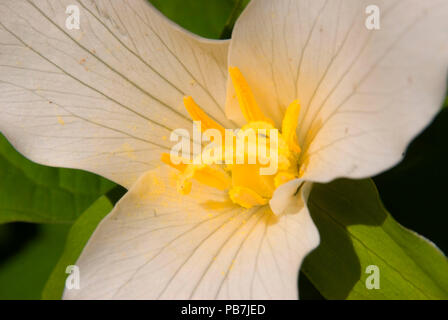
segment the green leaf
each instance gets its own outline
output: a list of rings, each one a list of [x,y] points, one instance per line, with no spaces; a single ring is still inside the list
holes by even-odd
[[[22,221],[40,223],[71,223],[100,196],[104,194],[116,186],[115,184],[94,174],[78,170],[48,167],[36,164],[25,158],[12,147],[4,137],[0,135],[0,223],[15,221]]]
[[[66,225],[45,224],[39,225],[24,223],[13,223],[9,224],[0,225],[0,236],[1,240],[0,245],[0,300],[7,299],[40,299],[43,288],[62,252],[65,240],[70,226]]]
[[[309,206],[312,217],[321,235],[321,245],[306,258],[302,270],[324,297],[328,299],[448,299],[448,260],[433,244],[422,237],[398,224],[383,207],[374,183],[370,180],[348,180],[342,179],[325,185],[315,184],[309,200]],[[365,272],[368,265],[378,266],[380,273],[380,289],[367,289],[366,281],[370,274]],[[421,218],[425,218],[422,211]]]
[[[63,252],[46,285],[42,293],[42,299],[50,300],[61,299],[64,288],[67,275],[65,272],[68,265],[75,265],[75,264],[87,242],[101,220],[113,209],[113,204],[105,195],[96,201],[91,207],[84,212],[72,226],[69,232]],[[82,281],[82,269],[81,271],[81,283]]]
[[[232,17],[236,17],[250,0],[173,0],[169,1],[163,0],[149,0],[154,6],[170,19],[186,29],[201,36],[208,38],[219,39],[224,29],[233,27],[234,21]]]

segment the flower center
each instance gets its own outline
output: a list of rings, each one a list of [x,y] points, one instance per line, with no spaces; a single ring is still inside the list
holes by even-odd
[[[178,191],[182,194],[188,194],[191,190],[193,180],[221,190],[226,190],[233,202],[245,208],[268,204],[276,188],[293,179],[299,177],[298,162],[301,149],[297,141],[296,131],[298,119],[300,112],[300,106],[297,100],[292,102],[287,109],[282,124],[281,133],[273,126],[273,121],[265,116],[259,107],[249,86],[239,69],[232,66],[229,71],[241,110],[247,122],[235,135],[229,135],[227,130],[210,118],[194,101],[191,97],[184,97],[185,107],[194,121],[200,121],[202,131],[213,129],[217,131],[220,141],[212,141],[211,147],[207,148],[191,161],[183,159],[182,163],[173,160],[173,155],[163,153],[162,158],[163,162],[181,171],[178,183]]]

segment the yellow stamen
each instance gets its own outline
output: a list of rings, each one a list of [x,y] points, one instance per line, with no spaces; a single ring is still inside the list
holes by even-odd
[[[266,198],[270,198],[275,190],[274,180],[273,176],[266,175],[264,176],[260,175],[260,165],[253,165],[244,164],[240,165],[231,165],[232,179],[232,187],[241,187],[253,190],[255,192],[259,195]]]
[[[178,191],[183,194],[190,193],[193,180],[205,185],[228,192],[229,198],[228,203],[218,204],[217,208],[230,203],[234,203],[246,208],[267,205],[277,188],[283,184],[304,174],[309,161],[300,162],[301,151],[296,134],[300,112],[300,105],[298,100],[293,101],[287,108],[282,124],[281,132],[275,128],[274,122],[265,116],[256,101],[253,93],[242,73],[237,67],[230,67],[229,72],[241,110],[248,123],[236,135],[230,134],[218,123],[206,114],[195,102],[191,96],[184,97],[184,104],[193,121],[201,121],[201,130],[217,129],[222,135],[223,140],[221,145],[213,145],[209,148],[202,151],[193,161],[182,161],[179,165],[168,153],[162,154],[162,161],[172,167],[181,171],[178,181]],[[274,169],[263,175],[264,169]],[[216,154],[218,159],[210,158]],[[302,163],[299,169],[297,163]]]
[[[259,107],[251,90],[247,82],[241,72],[237,67],[230,67],[229,70],[230,76],[235,89],[240,108],[247,122],[262,121],[272,123],[270,119],[265,116]]]
[[[254,206],[263,205],[267,204],[269,200],[262,197],[252,190],[248,188],[237,186],[238,187],[234,187],[229,191],[229,195],[231,199],[234,203],[236,203],[245,208],[250,208]]]
[[[178,181],[177,190],[178,192],[183,195],[186,195],[190,194],[192,186],[192,182],[189,180],[180,180]]]
[[[189,165],[186,170],[182,174],[178,186],[178,191],[183,194],[188,194],[191,190],[191,180],[193,179],[201,183],[220,190],[226,190],[230,188],[231,184],[231,178],[223,169],[216,165],[208,165],[203,164],[199,165]]]
[[[186,170],[187,166],[188,165],[182,162],[178,164],[173,163],[171,160],[171,155],[168,153],[162,153],[161,156],[161,161],[166,164],[182,172]]]
[[[195,121],[201,121],[201,130],[204,131],[210,129],[216,129],[220,131],[223,137],[225,134],[225,129],[208,116],[196,103],[191,96],[185,96],[183,100],[185,106],[192,119]]]
[[[298,100],[294,100],[288,107],[282,122],[282,135],[287,143],[290,149],[296,153],[300,153],[301,149],[299,145],[298,146],[296,131],[301,108]]]

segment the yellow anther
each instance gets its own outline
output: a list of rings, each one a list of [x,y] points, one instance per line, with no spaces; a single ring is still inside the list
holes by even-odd
[[[166,164],[178,170],[183,172],[187,168],[187,164],[184,163],[186,162],[181,162],[178,164],[173,163],[171,160],[171,155],[168,153],[162,153],[161,156],[161,161]],[[179,160],[181,160],[180,158]]]
[[[233,202],[245,208],[251,208],[255,206],[264,205],[268,203],[268,199],[263,198],[254,191],[248,188],[238,186],[232,188],[229,192],[230,197]]]
[[[270,198],[275,190],[274,180],[274,176],[264,175],[260,175],[260,165],[251,165],[244,164],[240,165],[231,165],[232,179],[232,187],[241,187],[253,190],[262,197],[266,198]]]
[[[216,165],[208,165],[203,164],[199,165],[188,165],[186,170],[182,174],[178,186],[178,191],[183,194],[188,194],[191,189],[191,180],[193,179],[201,183],[220,190],[226,190],[230,188],[231,184],[231,178],[223,169]]]
[[[185,106],[192,119],[195,121],[201,121],[201,130],[204,131],[210,129],[216,129],[220,131],[223,137],[225,136],[225,128],[220,125],[208,116],[196,103],[191,96],[185,96],[183,100]]]
[[[246,80],[239,69],[236,67],[230,67],[229,72],[233,85],[235,89],[240,108],[247,122],[262,121],[272,123],[272,120],[271,120],[265,116],[259,107],[251,90]]]
[[[287,143],[289,147],[293,152],[300,153],[301,149],[299,145],[298,146],[296,131],[301,108],[298,100],[294,100],[288,107],[282,122],[282,135]]]
[[[191,192],[192,184],[190,180],[179,180],[177,186],[177,190],[180,194],[184,195],[188,195]]]
[[[184,104],[193,121],[201,121],[201,130],[216,129],[222,134],[223,141],[222,145],[211,145],[211,148],[203,150],[198,156],[200,161],[177,161],[182,159],[174,159],[167,153],[162,154],[162,161],[172,167],[181,171],[178,181],[178,191],[183,194],[187,194],[191,192],[193,180],[216,189],[228,192],[229,198],[228,203],[219,204],[218,209],[223,205],[236,204],[248,209],[257,206],[266,206],[277,188],[283,184],[303,175],[308,165],[308,158],[298,167],[301,149],[299,145],[296,132],[300,113],[300,105],[298,100],[293,101],[287,108],[282,124],[281,132],[275,127],[274,122],[265,116],[256,101],[253,93],[242,73],[237,67],[230,67],[229,72],[242,112],[247,122],[237,134],[230,134],[218,123],[207,115],[195,102],[191,96],[184,97]],[[213,161],[216,154],[219,161]]]

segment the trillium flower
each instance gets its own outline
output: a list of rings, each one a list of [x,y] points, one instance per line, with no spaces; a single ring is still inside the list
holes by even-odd
[[[397,164],[409,143],[435,116],[444,98],[448,61],[448,2],[444,0],[419,0],[375,1],[381,11],[381,29],[370,30],[365,26],[367,0],[252,0],[237,22],[230,41],[212,41],[190,34],[167,20],[145,1],[61,1],[3,0],[0,5],[0,130],[23,155],[42,164],[83,169],[102,175],[126,187],[129,191],[97,228],[78,260],[81,277],[81,290],[65,290],[65,299],[190,299],[294,299],[298,297],[297,284],[298,271],[305,256],[319,245],[319,235],[306,207],[313,182],[325,183],[340,177],[359,178],[372,176]],[[213,166],[175,165],[166,157],[174,143],[169,138],[172,131],[178,128],[192,129],[192,120],[199,120],[208,127],[218,129],[266,126],[279,129],[286,166],[274,176],[262,176],[245,164],[228,170]],[[80,9],[80,29],[67,29],[65,10],[72,2]]]

